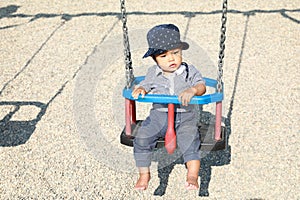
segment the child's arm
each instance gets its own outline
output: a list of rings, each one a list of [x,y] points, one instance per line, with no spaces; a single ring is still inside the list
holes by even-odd
[[[133,90],[132,95],[135,99],[138,99],[138,97],[141,93],[142,97],[143,98],[146,93],[147,93],[145,89],[146,88],[141,87],[143,86],[138,86],[140,87],[137,87]]]
[[[181,105],[188,106],[189,103],[193,96],[199,96],[203,95],[206,91],[206,86],[204,84],[200,83],[192,87],[185,90],[180,94],[178,98],[179,98],[179,101],[183,104]]]
[[[132,96],[136,99],[138,99],[138,97],[141,93],[143,99],[145,97],[143,96],[149,92],[150,92],[152,83],[153,83],[153,77],[155,76],[156,66],[153,66],[148,69],[148,70],[144,80],[139,83],[139,85],[135,86],[135,87],[132,92]]]

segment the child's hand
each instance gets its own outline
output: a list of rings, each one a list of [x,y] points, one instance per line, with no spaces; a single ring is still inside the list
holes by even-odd
[[[197,91],[195,88],[191,87],[191,88],[185,90],[180,94],[178,98],[179,98],[179,100],[182,104],[184,106],[188,106],[189,103],[193,96],[195,96],[195,95]]]
[[[204,84],[200,83],[192,87],[187,89],[180,94],[179,96],[179,100],[182,104],[184,106],[188,106],[189,103],[193,96],[198,95],[196,96],[200,96],[203,95],[206,91],[206,86]]]
[[[143,99],[144,97],[145,93],[146,95],[146,90],[142,87],[140,86],[136,88],[135,88],[132,93],[132,96],[136,99],[138,99],[138,97],[141,93]]]

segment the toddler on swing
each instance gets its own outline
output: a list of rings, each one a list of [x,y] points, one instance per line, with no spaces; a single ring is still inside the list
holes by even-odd
[[[149,47],[143,58],[151,56],[156,64],[149,68],[144,80],[132,91],[132,96],[137,99],[140,94],[143,96],[148,93],[171,95],[177,95],[181,105],[175,105],[175,127],[178,147],[183,156],[184,162],[187,168],[185,188],[188,190],[194,190],[199,188],[198,179],[198,175],[200,167],[200,135],[198,131],[197,110],[194,105],[189,104],[192,97],[196,95],[198,96],[203,95],[206,91],[205,83],[200,72],[192,65],[188,65],[182,61],[182,51],[189,48],[188,43],[180,41],[180,33],[178,27],[172,24],[162,24],[154,27],[147,32],[147,39]],[[141,190],[146,190],[150,179],[150,169],[152,152],[156,145],[159,138],[164,137],[167,129],[168,113],[168,108],[167,104],[153,103],[149,116],[143,121],[133,142],[134,148],[134,158],[139,172],[139,176],[134,189]]]

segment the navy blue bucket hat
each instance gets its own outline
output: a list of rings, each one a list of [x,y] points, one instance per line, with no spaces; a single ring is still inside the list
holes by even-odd
[[[180,32],[178,28],[178,27],[173,24],[162,24],[156,26],[149,30],[147,34],[147,39],[149,48],[148,50],[143,57],[144,58],[151,56],[158,55],[170,50],[181,47],[184,51],[185,50],[189,48],[189,44],[180,40]]]

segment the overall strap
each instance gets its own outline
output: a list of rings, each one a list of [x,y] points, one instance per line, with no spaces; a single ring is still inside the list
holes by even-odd
[[[188,81],[189,73],[189,68],[187,63],[186,62],[182,62],[182,66],[183,64],[185,66],[186,74],[185,81],[187,82]]]

